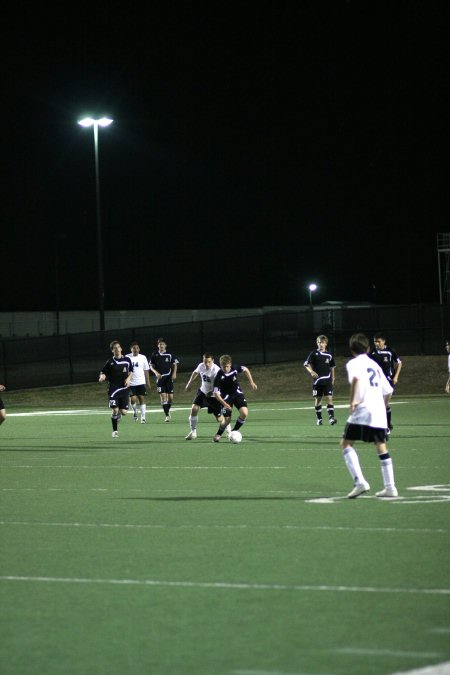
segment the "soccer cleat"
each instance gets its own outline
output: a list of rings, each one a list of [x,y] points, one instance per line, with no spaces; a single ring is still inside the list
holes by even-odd
[[[168,415],[165,416],[165,422],[169,422],[171,421],[171,417],[169,413]]]
[[[219,443],[221,438],[222,437],[218,434],[217,434],[213,437],[213,441],[217,443]]]
[[[318,426],[322,426],[323,424],[323,420],[321,419],[317,419],[316,425]]]
[[[146,424],[146,420],[145,417],[141,417],[141,424]]]
[[[348,498],[353,499],[366,492],[370,490],[370,486],[367,482],[363,482],[363,483],[356,484],[352,491],[347,495]]]
[[[118,435],[118,431],[113,431],[112,433],[112,437],[114,438],[118,438],[119,434]]]
[[[133,421],[136,422],[138,421],[138,417],[137,412],[133,412]]]
[[[231,432],[232,431],[231,426],[229,423],[225,429],[225,431],[227,438],[230,438]]]
[[[389,431],[392,431],[394,428],[392,424],[390,424],[388,425]]]
[[[187,435],[185,438],[185,440],[192,440],[197,438],[197,431],[195,430],[191,430]]]
[[[398,492],[395,486],[393,487],[386,487],[382,490],[378,492],[375,493],[377,497],[381,497],[382,498],[386,497],[389,498],[398,497]]]
[[[337,419],[336,419],[333,417],[329,419],[329,423],[330,425],[334,425],[337,424]]]

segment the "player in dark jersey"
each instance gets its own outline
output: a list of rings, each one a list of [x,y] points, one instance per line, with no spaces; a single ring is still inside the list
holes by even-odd
[[[219,425],[219,429],[213,439],[215,442],[219,442],[222,435],[230,422],[233,406],[237,408],[239,412],[239,416],[235,423],[232,431],[239,430],[246,421],[248,414],[248,407],[244,394],[240,388],[238,380],[238,376],[241,372],[245,374],[253,390],[258,389],[248,368],[242,365],[236,366],[233,365],[231,356],[227,355],[222,355],[219,360],[221,368],[217,373],[214,382],[213,394],[220,403],[222,407],[223,422]]]
[[[109,406],[112,412],[111,418],[113,431],[112,434],[113,438],[118,437],[118,423],[122,415],[127,413],[129,406],[129,386],[131,379],[133,370],[133,366],[129,357],[122,355],[122,347],[118,341],[112,341],[110,344],[113,356],[107,361],[100,372],[99,379],[100,382],[107,380],[109,384],[108,388]]]
[[[161,405],[165,415],[165,421],[170,422],[171,418],[170,411],[173,401],[174,381],[177,375],[178,359],[172,354],[167,351],[167,344],[164,338],[160,337],[157,342],[158,351],[153,352],[150,361],[150,370],[155,374],[157,390],[160,396]]]
[[[312,394],[315,399],[315,404],[316,422],[317,426],[322,426],[323,422],[322,415],[322,398],[325,396],[327,400],[327,406],[328,420],[331,425],[335,425],[338,422],[334,416],[333,391],[335,379],[335,363],[333,355],[327,348],[328,344],[328,338],[324,335],[319,335],[316,340],[317,348],[311,352],[304,363],[305,368],[309,372],[313,379],[313,383]]]
[[[386,336],[381,331],[374,334],[374,348],[369,355],[381,368],[388,381],[395,391],[395,387],[398,381],[399,375],[402,367],[402,363],[397,353],[390,347],[386,343]],[[388,425],[388,433],[394,428],[391,422],[391,411],[390,402],[392,395],[386,397],[386,409]]]

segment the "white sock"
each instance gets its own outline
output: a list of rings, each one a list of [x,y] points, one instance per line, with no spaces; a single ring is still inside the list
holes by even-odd
[[[189,422],[191,430],[194,431],[198,428],[197,427],[198,416],[189,416]]]
[[[387,488],[391,488],[395,487],[393,464],[390,456],[387,458],[380,459],[381,469],[384,486]]]
[[[146,412],[146,404],[141,404],[141,417],[145,418]]]
[[[350,446],[344,449],[343,454],[344,460],[350,474],[354,482],[360,484],[366,482],[364,477],[362,471],[357,453],[353,447]]]
[[[134,414],[137,414],[137,408],[136,404],[132,404],[132,409]]]

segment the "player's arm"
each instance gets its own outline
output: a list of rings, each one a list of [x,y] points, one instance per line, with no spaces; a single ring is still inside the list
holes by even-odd
[[[450,394],[450,373],[445,387],[446,394]]]
[[[332,384],[334,387],[335,379],[335,367],[333,367],[329,370],[331,370],[331,378]]]
[[[318,375],[314,370],[309,362],[305,362],[304,365],[305,368],[309,373],[312,377],[313,379],[317,379],[318,377]]]
[[[172,379],[175,380],[177,376],[177,371],[178,361],[174,361],[172,365]]]
[[[253,379],[253,378],[249,369],[247,368],[249,367],[244,367],[244,372],[249,382],[251,387],[253,390],[257,390],[257,386]]]
[[[402,362],[399,358],[394,366],[394,373],[393,380],[392,380],[394,384],[398,384],[397,383],[401,369],[402,369]]]
[[[352,412],[356,409],[359,404],[360,401],[356,400],[356,394],[357,390],[358,378],[354,377],[353,377],[351,382],[350,399],[350,408]]]
[[[190,387],[191,385],[194,381],[199,375],[197,371],[198,370],[194,370],[191,375],[185,387],[186,392]]]
[[[155,376],[157,380],[161,379],[161,375],[154,365],[152,364],[150,364],[150,369],[153,373]]]
[[[222,397],[220,393],[220,390],[216,389],[214,389],[213,393],[215,397],[220,403],[222,407],[227,409],[231,411],[232,410],[232,406],[225,401]]]
[[[145,369],[144,372],[145,380],[146,384],[146,388],[149,390],[151,389],[151,385],[149,375],[149,368]]]

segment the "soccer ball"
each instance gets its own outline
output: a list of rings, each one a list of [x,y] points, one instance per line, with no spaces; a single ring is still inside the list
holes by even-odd
[[[242,435],[240,431],[235,430],[230,433],[229,440],[232,443],[240,443],[242,440]]]

